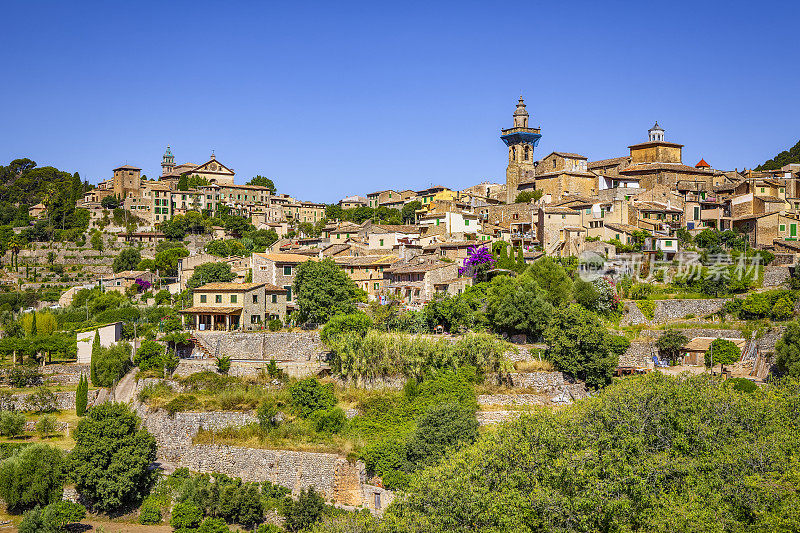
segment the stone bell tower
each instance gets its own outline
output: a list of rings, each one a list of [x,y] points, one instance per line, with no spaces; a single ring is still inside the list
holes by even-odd
[[[175,168],[174,157],[171,151],[170,146],[168,146],[162,158],[162,164],[161,162],[162,170],[162,177],[173,172]]]
[[[533,177],[535,171],[534,162],[534,151],[541,137],[540,128],[529,128],[529,115],[521,95],[513,116],[513,128],[501,129],[501,139],[509,149],[508,156],[508,164],[506,172],[507,203],[512,204],[516,198],[518,185],[522,180]]]

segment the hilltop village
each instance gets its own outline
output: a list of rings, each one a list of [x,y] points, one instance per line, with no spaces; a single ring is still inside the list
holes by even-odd
[[[232,165],[212,152],[205,163],[178,163],[169,145],[161,159],[161,175],[150,179],[136,165],[122,164],[96,186],[71,173],[20,158],[0,168],[0,461],[0,521],[23,532],[64,531],[68,524],[107,531],[223,533],[235,528],[262,533],[294,532],[507,531],[692,531],[792,531],[797,522],[798,379],[800,375],[800,269],[795,268],[800,250],[800,163],[761,166],[762,170],[718,169],[704,159],[692,164],[658,122],[607,159],[592,161],[576,152],[537,152],[543,136],[520,99],[500,139],[509,150],[505,178],[458,189],[440,185],[414,191],[399,183],[380,191],[356,191],[331,205],[281,194],[279,177],[238,178]]]

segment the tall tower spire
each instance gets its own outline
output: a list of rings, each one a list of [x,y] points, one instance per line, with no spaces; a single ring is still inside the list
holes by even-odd
[[[513,117],[513,128],[501,129],[501,139],[509,149],[506,175],[507,203],[513,203],[516,197],[518,185],[522,180],[533,176],[535,171],[534,162],[534,151],[541,137],[541,128],[529,128],[529,116],[522,96],[520,96]]]
[[[174,163],[174,157],[172,153],[169,144],[163,156],[161,165],[162,167],[162,176],[166,175],[174,171],[175,166]]]

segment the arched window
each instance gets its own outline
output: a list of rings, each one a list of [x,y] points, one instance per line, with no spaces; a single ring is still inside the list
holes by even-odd
[[[525,146],[524,151],[524,158],[526,161],[529,160],[529,146]]]
[[[512,152],[512,160],[516,160],[516,147],[513,147],[511,148]]]

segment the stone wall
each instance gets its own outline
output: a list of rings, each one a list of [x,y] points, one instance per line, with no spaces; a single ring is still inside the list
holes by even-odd
[[[681,299],[659,300],[655,301],[654,318],[654,322],[659,323],[663,323],[670,320],[681,319],[689,315],[693,315],[696,317],[703,317],[717,312],[723,307],[727,299],[718,298],[720,299]]]
[[[522,411],[496,410],[498,411],[478,411],[476,414],[480,426],[500,423],[515,419],[525,413]]]
[[[212,355],[217,353],[229,356],[233,359],[244,359],[268,361],[273,359],[277,362],[307,362],[316,360],[328,351],[320,339],[319,332],[313,331],[267,332],[213,332],[196,331],[194,335],[203,345],[206,350]]]
[[[366,507],[375,512],[380,512],[393,498],[391,491],[367,484],[364,464],[359,461],[354,463],[337,454],[248,448],[220,445],[193,445],[192,441],[200,429],[216,430],[253,423],[257,420],[252,412],[180,412],[170,416],[165,410],[149,411],[146,406],[141,405],[136,409],[146,427],[155,437],[158,447],[158,460],[196,472],[217,472],[255,482],[268,481],[290,488],[295,495],[302,489],[312,487],[324,494],[326,499],[342,505]]]
[[[765,267],[763,273],[762,286],[766,288],[773,288],[788,287],[790,275],[789,268],[786,266],[778,266],[773,264]]]
[[[479,406],[488,405],[547,405],[546,398],[541,395],[533,394],[486,394],[484,395],[478,395],[477,402]]]
[[[31,410],[28,398],[33,392],[27,393],[14,394],[8,400],[3,402],[3,409],[11,409],[21,411],[26,411]],[[56,410],[74,410],[76,405],[76,392],[54,392],[56,400]],[[98,395],[99,389],[89,390],[87,395],[89,406],[93,405]]]
[[[48,381],[63,384],[77,384],[82,373],[88,377],[90,373],[90,369],[88,364],[81,364],[76,363],[72,364],[57,364],[47,365],[41,368],[44,379]]]
[[[276,362],[277,366],[289,376],[299,378],[317,374],[328,366],[314,360],[305,362]],[[177,377],[185,377],[195,373],[207,371],[217,372],[216,360],[212,358],[205,359],[181,359],[173,375]],[[228,375],[236,377],[258,377],[266,372],[266,367],[270,361],[254,361],[232,361]]]

